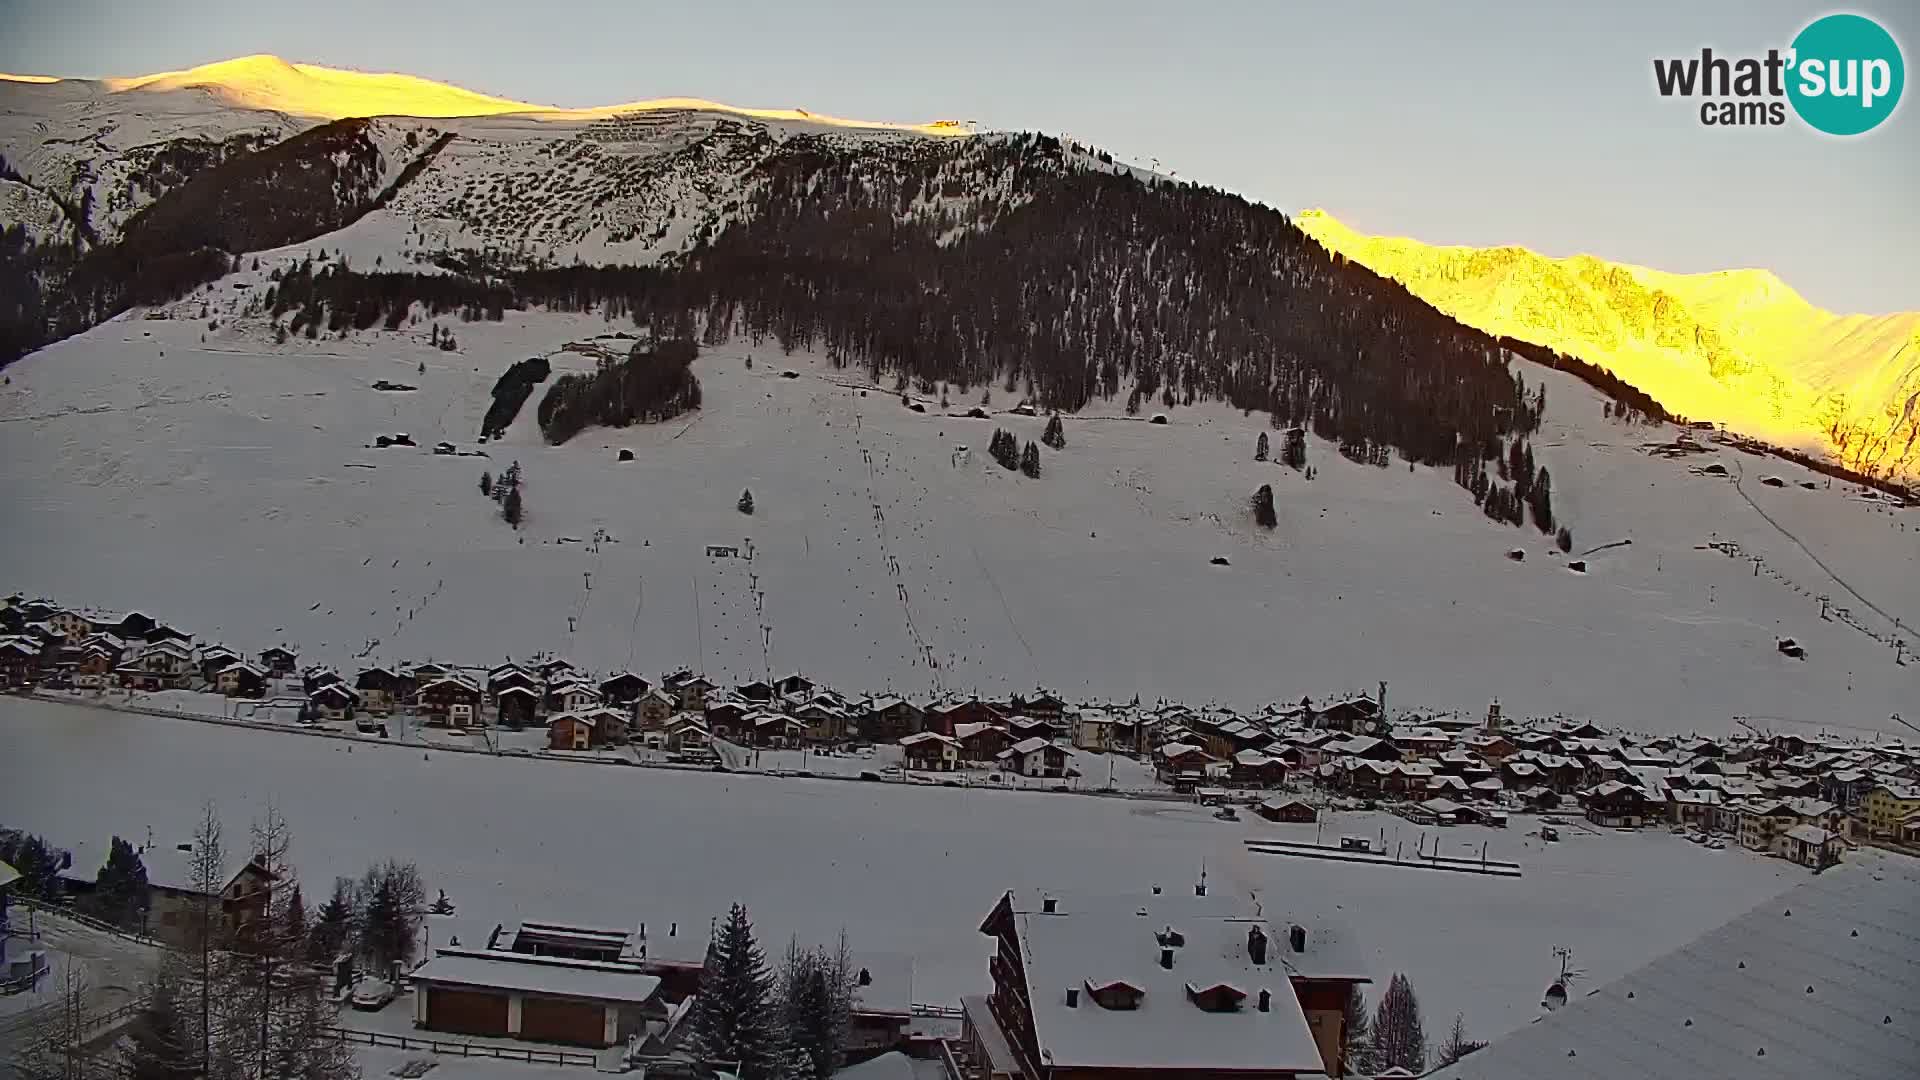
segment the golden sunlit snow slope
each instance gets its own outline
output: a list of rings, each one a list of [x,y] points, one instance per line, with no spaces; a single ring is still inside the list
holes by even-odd
[[[1822,450],[1849,467],[1892,478],[1920,476],[1920,314],[1836,315],[1813,306],[1773,275],[1760,269],[1681,275],[1580,255],[1556,260],[1517,246],[1486,248],[1429,246],[1409,238],[1362,235],[1320,209],[1298,217],[1299,226],[1330,250],[1396,280],[1436,308],[1476,328],[1555,349],[1606,368],[1684,417],[1718,422],[1735,431],[1786,446]]]
[[[439,118],[526,114],[545,119],[587,119],[648,110],[687,109],[727,112],[756,118],[795,121],[847,127],[912,131],[933,135],[968,135],[967,127],[951,120],[918,125],[859,121],[816,115],[803,110],[741,108],[693,98],[663,98],[585,109],[565,109],[499,98],[409,75],[359,72],[291,62],[272,55],[253,55],[179,71],[100,81],[110,93],[204,89],[229,105],[328,120],[350,117],[399,116]],[[43,76],[0,75],[3,80],[40,82],[61,81]]]

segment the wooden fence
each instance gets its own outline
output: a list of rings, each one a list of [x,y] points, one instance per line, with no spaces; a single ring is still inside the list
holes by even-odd
[[[328,1030],[339,1040],[375,1047],[422,1051],[451,1056],[491,1058],[536,1064],[593,1068],[597,1066],[597,1057],[592,1053],[529,1047],[507,1047],[452,1040],[427,1039],[335,1027]]]

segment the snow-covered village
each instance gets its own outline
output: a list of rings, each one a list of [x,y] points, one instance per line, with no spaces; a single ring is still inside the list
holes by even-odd
[[[841,693],[800,673],[724,686],[691,670],[587,672],[551,655],[486,667],[427,662],[336,671],[281,645],[245,652],[140,612],[92,612],[13,594],[0,611],[0,660],[13,697],[0,703],[18,752],[0,778],[11,794],[34,789],[27,763],[75,753],[111,771],[120,767],[73,743],[107,737],[127,751],[126,773],[93,781],[117,789],[152,771],[177,779],[175,755],[197,757],[212,795],[201,818],[140,827],[89,783],[30,796],[54,821],[99,820],[101,832],[4,832],[16,920],[45,920],[47,946],[14,950],[13,978],[53,984],[95,949],[115,958],[121,983],[68,989],[89,1039],[102,1039],[137,1015],[129,974],[167,949],[193,947],[210,919],[235,936],[285,918],[283,949],[347,1006],[325,1037],[368,1051],[425,1049],[537,1064],[678,1073],[704,1067],[690,1014],[716,959],[755,941],[772,967],[763,994],[795,994],[820,972],[839,1012],[833,1054],[898,1065],[899,1075],[1020,1076],[1038,1003],[1024,979],[1066,981],[1066,1007],[1135,1011],[1173,972],[1198,1013],[1275,1010],[1292,1015],[1298,1072],[1401,1053],[1385,991],[1396,985],[1457,1025],[1434,1033],[1433,1065],[1451,1064],[1595,974],[1623,974],[1650,957],[1647,943],[1577,930],[1576,912],[1655,899],[1663,873],[1699,874],[1702,892],[1668,921],[1709,925],[1727,883],[1791,898],[1828,873],[1883,880],[1890,862],[1920,854],[1920,745],[1895,736],[1616,733],[1588,721],[1424,712],[1375,693],[1275,703],[1251,712],[1167,702],[1070,702],[1043,690],[991,699]],[[1388,948],[1413,876],[1474,878],[1482,903],[1529,895],[1546,907],[1544,925],[1460,927],[1408,950]],[[715,837],[715,858],[747,861],[745,886],[684,881],[706,817],[734,800],[828,804],[799,835]],[[770,884],[754,867],[859,861],[866,875],[904,870],[938,880],[939,903],[904,906],[843,882],[825,911],[810,878]],[[459,857],[505,841],[471,798],[525,792],[527,823],[559,862],[544,873],[517,866],[491,882]],[[285,745],[332,776],[297,785],[222,782],[228,754],[170,747],[243,741],[270,759]],[[427,785],[403,802],[468,839],[415,844],[413,822],[359,814],[358,769],[378,769],[380,784]],[[322,866],[337,872],[330,892],[275,916],[274,883]],[[227,789],[269,814],[227,852],[217,807]],[[1055,1019],[1049,1027],[1130,1069],[1123,1037]],[[374,855],[358,873],[332,837],[286,839],[310,816],[322,830],[350,818],[346,850]],[[898,823],[899,848],[834,823],[878,811]],[[1129,838],[1052,820],[1150,814]],[[564,792],[603,783],[614,804],[580,814],[560,809]],[[566,853],[585,859],[566,898],[545,898],[536,884],[565,871]],[[971,853],[921,826],[977,820]],[[995,865],[1038,839],[1030,874],[994,877]],[[1215,1062],[1222,1036],[1195,1016],[1193,1053]],[[1176,1015],[1141,1048],[1162,1054],[1183,1026]],[[1143,874],[1111,895],[1076,882]],[[410,750],[429,768],[400,780]],[[395,865],[402,901],[382,892]],[[1592,874],[1624,877],[1596,893]]]
[[[860,5],[402,4],[90,5],[21,0],[0,18],[0,393],[0,1080],[1614,1080],[1920,1080],[1920,329],[1900,94],[1898,40],[1920,40],[1913,18],[1745,9],[1358,8],[1353,5],[1020,5],[1002,12]],[[1685,59],[1701,40],[1775,42],[1807,56],[1864,49],[1854,103],[1721,101],[1762,62],[1700,55],[1702,110]],[[1471,72],[1511,72],[1526,94],[1491,94]],[[1715,118],[1767,117],[1736,145]]]

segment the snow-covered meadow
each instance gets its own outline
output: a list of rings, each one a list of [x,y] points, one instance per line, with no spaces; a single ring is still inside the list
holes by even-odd
[[[1375,980],[1406,971],[1436,1017],[1463,1010],[1474,1033],[1487,1038],[1528,1022],[1557,964],[1551,949],[1567,945],[1595,982],[1623,973],[1805,878],[1804,869],[1737,850],[1709,852],[1666,833],[1569,832],[1565,842],[1542,846],[1519,818],[1510,830],[1442,829],[1444,847],[1521,861],[1526,875],[1518,880],[1260,856],[1244,851],[1245,837],[1313,837],[1315,827],[1220,821],[1193,804],[1030,792],[990,791],[593,766],[331,740],[0,697],[0,822],[45,833],[57,842],[153,835],[159,844],[188,839],[203,798],[212,798],[236,841],[271,800],[296,829],[294,857],[311,898],[332,878],[388,857],[417,860],[431,889],[445,889],[458,915],[433,922],[433,941],[480,941],[496,922],[545,917],[608,925],[698,925],[736,899],[748,903],[765,940],[828,939],[846,927],[857,950],[914,955],[916,1001],[945,1003],[986,988],[989,942],[976,927],[1003,889],[1038,887],[1103,895],[1192,886],[1204,867],[1214,892],[1257,893],[1267,913],[1344,922],[1362,944]],[[1327,831],[1376,833],[1413,844],[1419,830],[1394,816],[1339,814]]]
[[[249,651],[284,641],[312,660],[491,662],[546,650],[600,670],[695,665],[722,679],[804,670],[847,690],[998,692],[1045,684],[1072,697],[1214,700],[1245,706],[1389,685],[1389,707],[1482,710],[1497,697],[1510,715],[1571,713],[1627,728],[1727,733],[1739,723],[1901,733],[1888,715],[1920,698],[1920,663],[1897,666],[1893,649],[1838,621],[1821,621],[1817,595],[1832,594],[1884,638],[1920,617],[1920,518],[1835,490],[1802,491],[1798,467],[1726,451],[1683,462],[1650,457],[1638,448],[1674,431],[1606,422],[1591,391],[1550,371],[1520,369],[1549,388],[1548,423],[1534,445],[1581,552],[1624,539],[1574,574],[1539,532],[1491,525],[1442,471],[1357,465],[1311,440],[1315,480],[1252,457],[1265,418],[1215,406],[1174,409],[1164,427],[1101,410],[1066,420],[1067,448],[1045,451],[1039,480],[999,470],[984,451],[995,425],[1036,440],[1045,419],[1008,414],[1018,395],[993,387],[989,421],[964,418],[980,387],[912,412],[857,371],[742,343],[707,350],[696,364],[706,406],[672,424],[587,432],[561,448],[543,445],[532,419],[539,391],[488,457],[432,455],[441,439],[471,451],[494,380],[515,359],[548,354],[560,370],[594,363],[560,346],[620,329],[594,317],[509,312],[502,324],[451,322],[460,350],[432,349],[427,326],[279,346],[231,311],[286,252],[209,290],[215,330],[185,301],[166,322],[127,316],[23,359],[0,390],[0,492],[11,518],[0,539],[7,586],[96,607],[140,608]],[[518,459],[525,474],[526,527],[507,528],[477,483]],[[1254,526],[1246,498],[1260,482],[1274,484],[1280,526],[1268,534]],[[1746,474],[1742,488],[1689,470],[1715,458]],[[1775,651],[1778,636],[1794,636],[1810,653],[1803,663]],[[409,432],[419,447],[370,448],[377,435]],[[708,556],[708,545],[750,546],[753,559]],[[1703,548],[1730,539],[1763,565]],[[1885,619],[1847,595],[1829,570],[1876,603]],[[743,488],[756,498],[751,518],[734,509]],[[375,391],[376,379],[414,385],[415,391]]]

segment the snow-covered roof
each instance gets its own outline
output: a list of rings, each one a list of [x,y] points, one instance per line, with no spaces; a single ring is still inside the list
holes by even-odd
[[[441,950],[438,955],[411,973],[410,978],[417,983],[432,985],[452,985],[635,1004],[649,1002],[658,992],[661,979],[609,964],[502,953],[482,956],[473,951]]]
[[[1071,914],[1018,914],[1036,1035],[1043,1056],[1054,1068],[1211,1069],[1261,1069],[1318,1072],[1325,1066],[1279,956],[1285,943],[1270,936],[1267,964],[1253,965],[1247,952],[1248,923],[1215,919],[1188,919],[1176,928],[1185,936],[1170,969],[1160,967],[1159,922],[1126,911]],[[1198,987],[1230,985],[1251,996],[1268,990],[1270,1009],[1262,1013],[1250,999],[1234,1011],[1210,1012],[1197,1007],[1187,991],[1188,984]],[[1144,990],[1135,1008],[1108,1010],[1083,989],[1118,979]],[[1067,990],[1075,990],[1076,1005],[1067,1005]]]
[[[1920,977],[1920,860],[1873,855],[1821,873],[1704,936],[1587,995],[1573,996],[1568,1006],[1433,1074],[1433,1080],[1535,1080],[1542,1077],[1633,1077],[1639,1080],[1694,1080],[1721,1076],[1872,1080],[1911,1075],[1920,1057],[1920,1022],[1910,991]]]
[[[1003,731],[998,725],[983,722],[957,723],[953,728],[955,738],[963,740],[989,729]]]
[[[1787,830],[1785,834],[1789,838],[1816,845],[1825,845],[1838,835],[1823,828],[1809,824],[1802,824]]]
[[[1204,750],[1196,745],[1183,742],[1169,742],[1161,745],[1157,751],[1162,757],[1171,758],[1192,754],[1205,754]]]
[[[1012,753],[1022,755],[1038,752],[1054,746],[1050,740],[1036,736],[1024,739],[1014,744],[1009,748]]]
[[[901,738],[898,744],[904,747],[913,746],[931,742],[957,746],[959,740],[934,732],[919,732]]]

